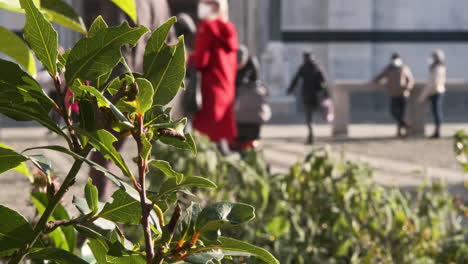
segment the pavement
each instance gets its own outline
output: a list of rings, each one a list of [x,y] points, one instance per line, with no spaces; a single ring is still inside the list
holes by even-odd
[[[286,172],[291,165],[302,160],[313,149],[328,146],[335,151],[343,153],[344,157],[351,161],[364,162],[374,169],[374,180],[379,184],[404,188],[413,188],[430,179],[438,179],[446,182],[454,193],[468,195],[467,191],[462,187],[467,178],[455,160],[453,152],[453,136],[457,130],[463,129],[468,131],[468,124],[446,124],[443,133],[443,138],[438,140],[420,138],[394,139],[395,128],[391,125],[381,124],[358,124],[350,126],[350,135],[345,138],[331,138],[331,127],[327,125],[316,125],[315,130],[317,140],[315,145],[305,145],[305,139],[307,132],[305,125],[265,125],[262,130],[262,147],[266,160],[270,165],[273,173],[279,173]],[[27,178],[13,171],[0,175],[0,204],[17,209],[29,218],[33,217],[34,210],[29,205],[28,194],[31,186]],[[46,129],[31,127],[0,129],[0,142],[4,143],[19,151],[32,146],[42,146],[51,144],[64,145],[64,141],[55,136],[48,134]],[[52,165],[58,175],[63,177],[71,165],[72,159],[60,153],[49,151],[34,151],[33,154],[44,154],[52,161]],[[73,195],[82,194],[88,171],[86,167],[78,176],[76,184],[65,198],[66,204],[70,204]],[[124,158],[131,159],[136,152],[135,146],[128,142],[124,146]],[[429,125],[427,131],[433,131]]]

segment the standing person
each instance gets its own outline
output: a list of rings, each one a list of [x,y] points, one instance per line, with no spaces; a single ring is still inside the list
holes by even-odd
[[[257,146],[256,142],[260,137],[260,133],[261,125],[266,122],[271,118],[271,110],[266,100],[268,93],[267,87],[263,85],[260,79],[260,68],[258,60],[255,56],[250,56],[247,46],[241,45],[238,54],[238,69],[236,81],[236,97],[235,110],[237,122],[238,136],[235,141],[235,148],[241,152]]]
[[[420,101],[425,101],[429,99],[434,120],[435,125],[435,129],[434,133],[431,138],[440,138],[441,134],[441,128],[443,117],[443,99],[445,94],[446,88],[445,84],[446,82],[446,78],[447,70],[445,62],[445,53],[441,50],[435,50],[432,54],[431,61],[429,69],[429,77],[426,85],[421,95]]]
[[[328,97],[328,93],[325,87],[325,78],[323,72],[317,64],[315,59],[310,52],[305,52],[303,55],[303,64],[299,68],[287,92],[288,94],[292,94],[299,80],[302,79],[303,83],[302,92],[302,97],[305,111],[306,123],[308,130],[307,144],[314,144],[314,136],[312,124],[315,112],[319,110],[320,105],[323,98]]]
[[[190,63],[192,63],[197,70],[201,72],[202,78],[201,88],[202,92],[202,106],[200,111],[195,114],[193,122],[193,127],[201,133],[209,137],[211,141],[216,142],[221,151],[225,154],[229,153],[229,148],[228,143],[232,143],[237,135],[237,131],[234,111],[235,89],[235,83],[237,68],[237,61],[238,39],[236,30],[234,24],[229,21],[228,16],[228,0],[200,0],[198,14],[201,21],[199,27],[196,37],[195,44],[195,49],[191,56]]]
[[[374,84],[378,84],[385,80],[387,90],[390,97],[390,111],[397,123],[397,136],[400,137],[408,135],[409,126],[405,120],[405,113],[407,100],[414,85],[414,79],[410,69],[407,65],[404,64],[402,59],[398,53],[392,54],[390,63],[373,81]]]

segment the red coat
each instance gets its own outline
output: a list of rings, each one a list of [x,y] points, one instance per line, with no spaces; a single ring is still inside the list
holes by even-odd
[[[200,24],[195,43],[195,48],[190,61],[196,69],[200,71],[202,76],[202,109],[194,115],[193,124],[194,128],[203,134],[207,135],[211,140],[216,142],[222,139],[227,139],[230,143],[237,135],[237,131],[234,113],[235,87],[235,83],[237,71],[237,61],[238,39],[236,30],[234,25],[230,22],[217,19],[218,20],[202,21]]]

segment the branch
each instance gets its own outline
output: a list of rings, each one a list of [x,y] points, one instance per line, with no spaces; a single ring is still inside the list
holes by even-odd
[[[151,227],[149,221],[149,217],[151,212],[153,208],[153,205],[146,202],[147,198],[146,193],[146,182],[147,160],[140,155],[143,150],[143,146],[142,137],[144,133],[144,115],[139,115],[137,120],[138,126],[138,131],[134,132],[133,135],[134,139],[136,140],[138,152],[138,163],[139,179],[139,183],[133,182],[133,183],[138,190],[140,195],[140,201],[141,205],[142,213],[141,223],[143,227],[145,242],[145,246],[147,261],[148,264],[152,263],[155,255],[154,248],[154,244],[152,238],[152,234]]]
[[[57,193],[53,196],[41,217],[36,225],[33,230],[34,234],[32,239],[21,249],[18,252],[9,262],[9,264],[17,264],[21,262],[29,251],[31,245],[35,244],[40,236],[47,230],[47,221],[52,215],[56,207],[62,199],[65,194],[68,190],[71,184],[73,184],[77,175],[81,168],[84,162],[83,160],[75,160],[73,165]],[[92,148],[89,144],[80,154],[84,157],[88,155]]]

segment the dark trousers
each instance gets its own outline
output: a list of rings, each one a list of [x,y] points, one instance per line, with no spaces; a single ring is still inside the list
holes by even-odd
[[[431,104],[431,108],[434,120],[435,128],[435,134],[438,135],[440,134],[440,128],[443,121],[443,101],[444,93],[437,93],[429,97]]]
[[[313,104],[309,104],[305,103],[304,106],[305,116],[306,126],[307,124],[309,134],[308,135],[308,142],[311,143],[314,141],[313,123],[314,121],[314,114],[318,109],[317,105]]]
[[[393,117],[397,123],[398,127],[400,128],[407,127],[405,120],[406,102],[406,98],[403,96],[399,96],[395,97],[391,98],[390,106],[390,110]]]

